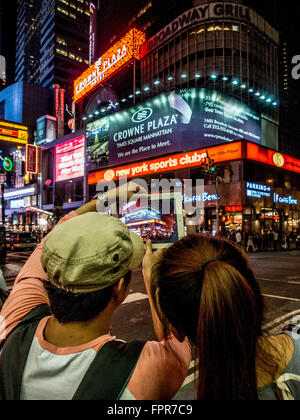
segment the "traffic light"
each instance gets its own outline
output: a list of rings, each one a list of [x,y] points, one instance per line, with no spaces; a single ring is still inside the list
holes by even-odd
[[[13,169],[13,164],[12,160],[8,158],[4,158],[4,160],[2,157],[1,162],[1,169],[6,172],[11,172]]]
[[[221,171],[220,170],[215,164],[215,161],[209,157],[208,151],[207,153],[207,157],[204,159],[203,160],[201,167],[202,171],[201,169],[202,174],[216,176],[214,177],[220,176]]]
[[[7,172],[11,172],[13,168],[13,164],[11,160],[12,159],[6,158],[3,161],[3,169]]]

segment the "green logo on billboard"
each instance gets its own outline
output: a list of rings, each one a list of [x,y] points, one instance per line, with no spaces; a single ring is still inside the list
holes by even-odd
[[[132,121],[136,123],[140,123],[145,121],[149,119],[152,115],[153,114],[153,110],[150,108],[144,108],[140,110],[139,110],[133,115],[132,120]]]

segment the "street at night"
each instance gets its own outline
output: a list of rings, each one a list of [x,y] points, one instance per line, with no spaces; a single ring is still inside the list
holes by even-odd
[[[259,282],[264,297],[266,310],[265,313],[264,325],[266,328],[266,333],[276,333],[296,319],[300,320],[300,251],[293,250],[288,252],[251,254],[249,257],[250,265],[254,272]],[[115,314],[112,325],[111,333],[121,339],[128,341],[137,339],[142,340],[155,340],[155,335],[153,327],[148,299],[143,280],[141,270],[136,270],[133,274],[132,283],[129,296]],[[11,288],[17,274],[30,256],[30,252],[20,252],[16,253],[8,253],[8,260],[6,265],[4,271],[8,287]]]

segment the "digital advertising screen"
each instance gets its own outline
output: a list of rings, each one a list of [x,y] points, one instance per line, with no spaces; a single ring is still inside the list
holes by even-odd
[[[55,182],[65,181],[84,176],[85,154],[85,136],[80,136],[55,147]]]
[[[184,90],[166,93],[139,105],[104,118],[87,125],[86,133],[88,146],[87,155],[89,170],[96,170],[102,167],[122,164],[150,158],[167,154],[191,151],[203,147],[209,147],[244,139],[258,144],[262,144],[261,125],[261,116],[247,106],[236,100],[219,92],[203,89],[182,89]]]

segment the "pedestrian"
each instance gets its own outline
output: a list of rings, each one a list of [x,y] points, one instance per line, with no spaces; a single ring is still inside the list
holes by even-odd
[[[278,245],[279,235],[277,231],[275,231],[274,234],[274,252],[278,251]]]
[[[285,232],[282,237],[282,248],[284,251],[288,250],[288,244],[287,235]]]
[[[257,235],[257,249],[260,253],[262,250],[262,236],[261,232],[258,232]]]
[[[262,245],[263,251],[268,251],[268,234],[266,230],[264,230],[262,237]]]
[[[290,250],[291,244],[291,235],[289,231],[286,235],[287,249]]]
[[[236,241],[237,245],[242,246],[242,236],[240,230],[238,230],[236,234]]]
[[[174,244],[162,253],[153,265],[152,271],[148,269],[145,275],[152,278],[151,294],[166,329],[176,331],[176,336],[182,340],[187,335],[193,344],[196,356],[195,365],[195,380],[181,389],[174,399],[189,400],[195,399],[212,401],[219,400],[257,400],[300,399],[300,350],[299,327],[292,327],[275,336],[265,337],[262,330],[262,324],[264,317],[264,303],[261,291],[243,251],[233,243],[219,238],[207,238],[200,235],[190,235]],[[145,259],[152,259],[151,249],[148,248]]]
[[[252,248],[253,252],[256,252],[256,248],[255,247],[252,233],[250,233],[248,237],[247,244],[246,252],[249,252],[249,249]]]
[[[299,232],[296,239],[296,248],[299,249],[300,247],[300,232]]]
[[[235,230],[232,229],[230,233],[230,240],[233,242],[237,241],[236,240],[236,234]]]
[[[64,217],[52,232],[35,250],[16,279],[13,292],[6,302],[1,313],[7,328],[0,336],[9,335],[3,346],[0,357],[0,400],[115,400],[119,399],[168,400],[174,396],[183,382],[190,363],[191,354],[188,339],[180,342],[173,336],[165,336],[161,324],[150,299],[154,328],[159,342],[133,342],[128,344],[118,340],[109,333],[112,316],[128,295],[130,287],[131,271],[140,266],[145,252],[145,247],[141,239],[133,233],[117,218],[96,212],[96,200]]]
[[[268,249],[269,251],[273,251],[274,247],[274,234],[272,230],[269,230],[268,235]]]

